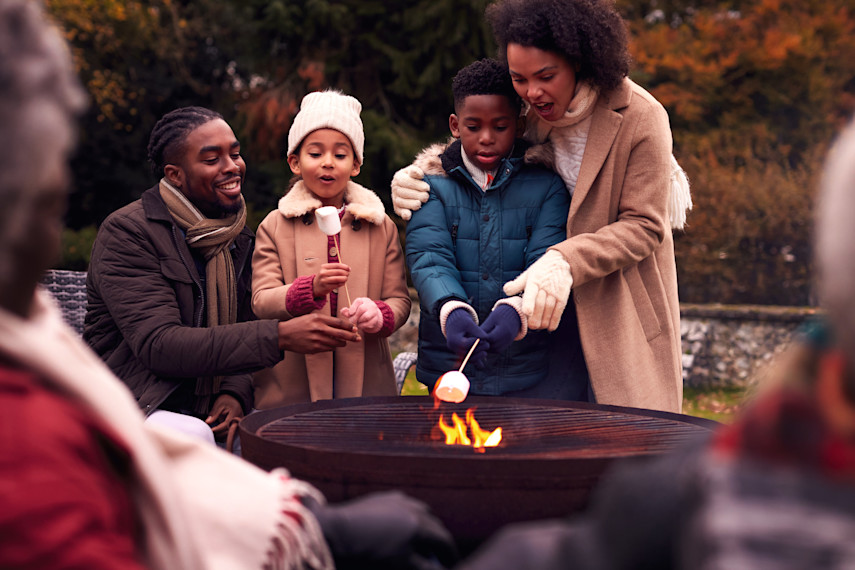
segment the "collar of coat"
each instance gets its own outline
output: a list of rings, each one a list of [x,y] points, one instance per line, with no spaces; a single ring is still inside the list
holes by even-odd
[[[427,175],[436,175],[445,176],[452,170],[459,166],[463,167],[462,152],[462,146],[459,140],[451,138],[444,143],[436,143],[422,150],[414,160],[414,165],[418,166]],[[532,146],[527,142],[521,139],[517,139],[510,159],[522,158],[526,164],[539,165],[553,170],[554,158],[551,142]]]
[[[382,201],[374,192],[352,181],[348,181],[344,196],[346,204],[346,211],[357,219],[364,220],[375,225],[381,225],[384,221],[386,214]],[[280,199],[277,210],[286,218],[300,217],[311,212],[323,206],[322,202],[309,191],[301,179]]]
[[[612,90],[599,95],[595,107],[594,114],[601,113],[600,108],[615,112],[627,107],[630,103],[634,93],[644,96],[651,97],[640,89],[635,90],[636,84],[628,78],[624,78],[622,82]],[[556,172],[554,144],[548,140],[544,142],[533,145],[526,154],[525,158],[526,164],[537,164]]]

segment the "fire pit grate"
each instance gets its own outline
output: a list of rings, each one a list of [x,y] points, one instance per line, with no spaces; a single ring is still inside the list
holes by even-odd
[[[462,551],[469,551],[506,523],[569,515],[585,507],[592,487],[615,459],[661,454],[708,432],[717,423],[684,415],[575,402],[479,397],[471,397],[460,404],[444,403],[437,409],[432,398],[407,396],[349,399],[302,404],[258,412],[243,419],[240,425],[242,452],[246,459],[267,470],[284,465],[293,475],[317,486],[332,503],[380,490],[399,489],[428,503],[455,536]],[[437,424],[441,413],[447,423],[455,411],[461,418],[470,406],[482,428],[489,431],[501,425],[504,434],[499,447],[482,449],[480,453],[470,447],[445,445]]]
[[[490,430],[500,425],[505,437],[500,447],[487,449],[491,457],[505,456],[526,457],[559,457],[620,456],[662,452],[680,444],[698,433],[697,425],[671,419],[593,409],[556,407],[552,405],[534,405],[522,406],[491,402],[489,406],[475,405],[475,415],[482,428]],[[436,423],[441,413],[448,422],[452,412],[463,415],[470,404],[443,404],[441,408],[434,410],[432,402],[425,405],[370,404],[308,411],[285,416],[263,426],[257,432],[258,436],[274,442],[331,452],[419,455],[427,454],[442,457],[457,451],[472,453],[471,449],[456,446],[450,449],[441,441],[436,441]]]

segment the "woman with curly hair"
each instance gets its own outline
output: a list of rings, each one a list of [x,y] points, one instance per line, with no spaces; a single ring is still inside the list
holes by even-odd
[[[506,62],[516,90],[525,102],[526,139],[543,145],[537,161],[550,164],[563,179],[571,198],[566,240],[550,248],[539,260],[503,288],[508,295],[521,294],[529,328],[555,330],[550,374],[561,376],[569,368],[565,355],[583,351],[589,382],[588,399],[597,403],[675,411],[682,410],[682,376],[678,289],[671,227],[681,227],[689,203],[688,184],[672,156],[672,140],[667,112],[651,95],[627,77],[630,59],[624,22],[608,0],[500,0],[486,9],[499,49],[499,58]],[[393,184],[395,211],[405,219],[428,198],[416,164],[397,172]]]

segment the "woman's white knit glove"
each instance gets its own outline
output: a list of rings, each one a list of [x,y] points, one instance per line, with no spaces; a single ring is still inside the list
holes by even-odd
[[[522,292],[522,310],[527,315],[529,329],[547,329],[553,331],[557,328],[567,303],[572,285],[572,278],[569,264],[558,250],[549,250],[515,279],[505,284],[503,290],[508,295],[515,295]]]
[[[393,208],[396,214],[404,220],[410,220],[413,211],[420,209],[421,205],[428,201],[430,188],[428,184],[423,181],[424,173],[418,166],[410,165],[396,172],[392,179],[391,188]]]

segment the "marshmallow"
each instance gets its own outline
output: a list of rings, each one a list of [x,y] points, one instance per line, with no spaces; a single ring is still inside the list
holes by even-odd
[[[459,371],[449,371],[441,376],[438,381],[434,391],[435,397],[442,401],[458,403],[463,401],[466,397],[469,391],[470,383],[465,375]]]
[[[341,224],[337,208],[333,206],[324,206],[315,210],[315,215],[319,226],[323,233],[329,236],[333,236],[341,232]]]

